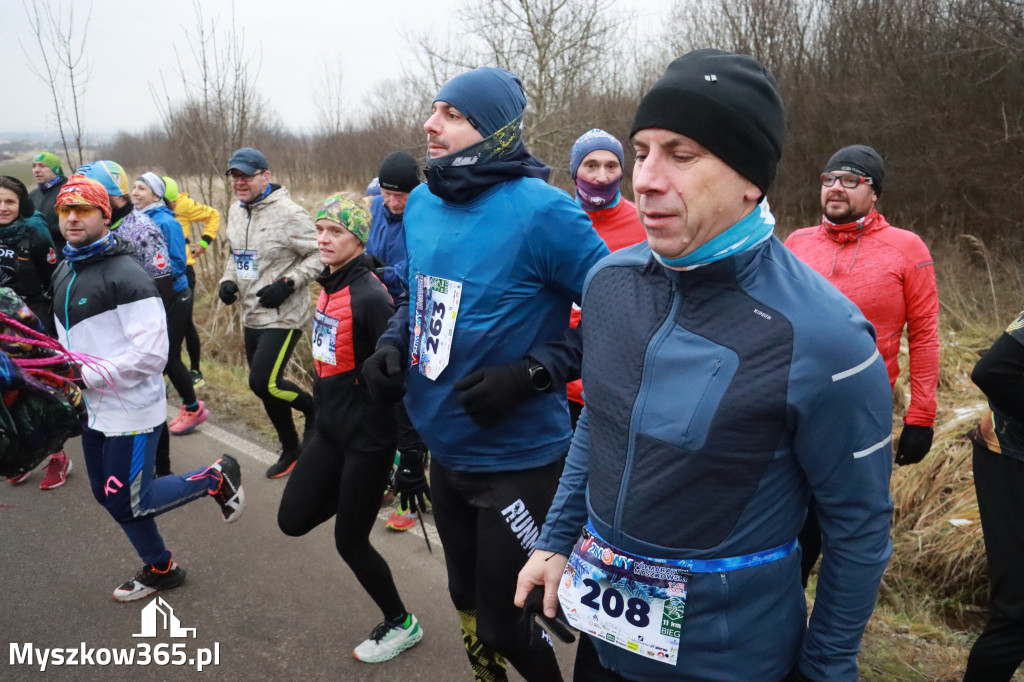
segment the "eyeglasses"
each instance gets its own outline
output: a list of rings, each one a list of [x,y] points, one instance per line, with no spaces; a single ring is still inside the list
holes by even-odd
[[[101,210],[97,207],[92,205],[80,204],[67,204],[63,205],[57,205],[54,210],[59,217],[67,218],[73,212],[80,218],[89,218]]]
[[[820,174],[820,181],[824,187],[832,187],[838,179],[841,186],[848,189],[853,189],[862,184],[873,185],[873,180],[869,177],[865,177],[851,174],[841,175],[828,172]]]
[[[267,171],[260,171],[255,174],[249,175],[241,173],[228,173],[228,177],[230,182],[236,182],[241,181],[247,183],[251,182],[253,178],[259,176],[263,176]]]

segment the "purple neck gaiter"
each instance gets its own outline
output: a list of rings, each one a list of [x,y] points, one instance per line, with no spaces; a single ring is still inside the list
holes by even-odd
[[[622,176],[620,175],[616,180],[603,184],[597,184],[589,182],[578,176],[576,177],[577,196],[581,207],[589,211],[597,211],[608,207],[613,204],[618,194]]]

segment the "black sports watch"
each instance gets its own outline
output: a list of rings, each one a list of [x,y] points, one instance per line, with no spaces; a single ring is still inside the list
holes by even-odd
[[[549,372],[538,362],[534,360],[528,371],[531,383],[536,391],[541,392],[547,391],[552,386],[552,380]]]

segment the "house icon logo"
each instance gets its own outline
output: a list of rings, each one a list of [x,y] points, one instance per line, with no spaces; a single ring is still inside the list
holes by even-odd
[[[173,609],[163,598],[158,596],[151,601],[141,612],[141,632],[132,636],[134,637],[149,638],[157,636],[159,631],[165,631],[171,638],[187,638],[191,634],[192,639],[196,637],[196,628],[182,628],[179,620],[174,614]]]

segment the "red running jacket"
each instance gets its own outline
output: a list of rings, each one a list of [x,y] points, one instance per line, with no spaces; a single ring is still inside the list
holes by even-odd
[[[881,214],[873,210],[868,216],[854,223],[838,225],[825,221],[819,225],[796,230],[784,242],[795,255],[825,277],[857,306],[876,329],[878,349],[884,359],[892,386],[899,375],[898,353],[904,325],[908,329],[911,401],[904,420],[907,425],[930,426],[934,425],[939,361],[938,312],[939,308],[933,261],[927,246],[915,233],[891,226]]]

